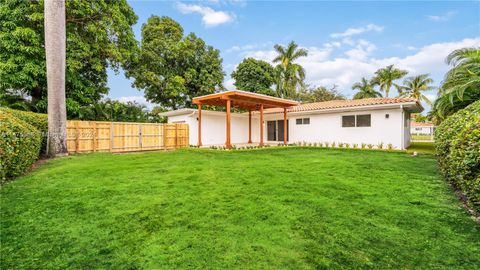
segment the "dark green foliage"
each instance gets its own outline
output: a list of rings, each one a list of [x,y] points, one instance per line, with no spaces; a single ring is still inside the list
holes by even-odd
[[[29,124],[35,127],[41,133],[42,139],[41,151],[43,154],[46,150],[47,137],[48,129],[48,119],[47,114],[36,113],[18,110],[14,110],[9,108],[0,107],[0,112],[2,111],[10,114],[19,119],[24,121]]]
[[[300,90],[296,95],[295,100],[296,100],[302,103],[306,103],[319,102],[333,100],[343,100],[346,98],[338,91],[337,91],[335,86],[330,89],[322,86],[313,88],[305,87]]]
[[[42,141],[41,134],[34,126],[29,124],[25,121],[19,119],[4,110],[0,110],[0,183],[5,181],[8,179],[19,175],[26,171],[37,159],[39,155]]]
[[[44,133],[48,132],[48,119],[47,114],[36,113],[24,111],[1,107],[0,110],[10,114],[14,116],[19,119],[24,121],[38,129],[39,131]]]
[[[358,82],[352,85],[352,90],[358,90],[358,92],[354,95],[353,99],[377,98],[382,97],[381,93],[375,90],[373,81],[363,77],[360,82]]]
[[[136,23],[137,17],[131,8],[125,0],[97,0],[93,1],[69,0],[66,4],[66,31],[67,35],[66,68],[66,98],[67,112],[69,117],[76,117],[81,106],[87,105],[99,100],[108,92],[107,81],[107,67],[117,70],[123,68],[128,70],[133,56],[137,54],[138,48],[131,26]],[[13,101],[12,107],[19,108],[23,94],[31,97],[31,101],[23,100],[23,109],[29,109],[40,112],[46,112],[47,104],[46,69],[45,65],[43,1],[3,0],[0,4],[0,92],[9,92],[8,96],[4,95],[0,96],[3,104],[7,99]]]
[[[413,157],[404,153],[334,149],[283,147],[271,147],[257,150],[216,151],[204,149],[128,154],[93,154],[72,156],[47,162],[35,171],[1,188],[0,227],[0,269],[459,269],[474,270],[480,265],[480,226],[471,219],[438,173],[435,158],[429,155]]]
[[[439,91],[439,96],[436,100],[432,109],[434,118],[439,122],[440,122],[448,116],[476,101],[480,99],[480,47],[473,47],[471,48],[464,48],[456,50],[450,53],[446,59],[446,63],[453,67],[446,73]]]
[[[446,179],[451,182],[461,190],[467,197],[472,207],[480,214],[480,101],[477,101],[447,118],[437,129],[435,133],[435,141],[438,158],[439,166]]]
[[[275,92],[273,91],[272,87],[275,82],[275,71],[273,67],[268,62],[261,60],[257,60],[253,58],[246,58],[239,64],[236,70],[232,72],[231,77],[236,80],[234,84],[237,88],[237,89],[266,95],[275,96]]]
[[[149,112],[146,106],[135,102],[130,101],[126,103],[114,100],[107,99],[90,105],[81,107],[80,109],[79,116],[74,119],[84,120],[107,121],[132,122],[160,122],[163,120],[158,117],[158,112]]]
[[[292,99],[296,96],[297,88],[304,86],[304,80],[306,76],[305,69],[299,64],[295,63],[295,61],[302,57],[306,57],[308,55],[308,51],[303,48],[299,48],[297,44],[292,40],[286,47],[278,44],[274,45],[274,48],[278,55],[273,60],[274,63],[278,63],[275,68],[276,78],[276,86],[277,96],[284,98],[290,98]]]
[[[222,83],[224,75],[219,51],[208,45],[200,38],[191,33],[184,37],[183,29],[180,24],[168,17],[151,16],[142,27],[142,33],[141,52],[139,57],[127,74],[130,77],[134,78],[134,86],[144,90],[146,99],[152,102],[161,104],[162,107],[174,109],[193,106],[191,101],[193,97],[212,93],[216,90],[223,89]]]

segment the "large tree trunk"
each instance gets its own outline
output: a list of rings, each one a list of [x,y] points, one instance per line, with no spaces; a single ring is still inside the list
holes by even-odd
[[[45,40],[46,60],[47,76],[48,98],[48,147],[47,152],[49,156],[59,156],[67,154],[66,112],[65,95],[65,77],[66,55],[66,35],[65,0],[45,0],[44,7]]]

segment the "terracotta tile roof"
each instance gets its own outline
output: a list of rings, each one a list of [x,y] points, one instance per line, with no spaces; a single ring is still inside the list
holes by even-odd
[[[395,104],[416,102],[418,104],[417,100],[413,98],[366,98],[368,99],[345,100],[335,100],[322,102],[308,103],[295,106],[288,108],[287,112],[297,112],[317,110],[322,110],[344,108],[358,107],[365,106],[380,105]],[[268,109],[263,113],[278,113],[284,110],[280,108],[274,108],[272,109]]]
[[[411,125],[413,127],[431,127],[435,125],[432,123],[415,122],[413,122],[412,120]]]

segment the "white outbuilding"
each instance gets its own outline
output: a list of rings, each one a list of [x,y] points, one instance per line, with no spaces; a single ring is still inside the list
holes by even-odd
[[[408,98],[373,98],[353,100],[337,100],[294,105],[293,101],[289,104],[266,109],[256,110],[250,107],[244,112],[230,112],[220,111],[202,110],[202,105],[208,104],[210,94],[207,98],[194,100],[199,109],[183,109],[166,112],[160,115],[168,117],[168,123],[185,123],[189,124],[190,144],[203,146],[216,145],[244,145],[248,143],[257,144],[269,143],[269,144],[306,142],[307,143],[324,143],[370,144],[377,145],[381,143],[385,145],[391,144],[395,149],[406,149],[410,144],[410,114],[422,112],[423,108],[416,99]],[[265,96],[237,90],[223,92],[221,98],[215,93],[217,100],[230,100],[227,108],[235,108],[235,100],[244,105],[247,98],[253,103],[261,101]],[[289,101],[284,99],[272,100],[276,102]],[[253,97],[258,97],[260,101],[255,101]]]

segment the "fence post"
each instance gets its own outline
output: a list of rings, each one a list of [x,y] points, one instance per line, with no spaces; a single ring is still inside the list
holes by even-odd
[[[142,125],[140,124],[138,124],[139,132],[138,130],[139,134],[139,146],[141,150],[142,148]]]
[[[77,121],[75,121],[75,135],[76,133],[75,138],[75,152],[78,153],[79,151],[79,143],[80,139],[79,128],[79,122]]]
[[[179,148],[178,147],[178,125],[180,124],[175,124],[175,149]]]
[[[157,124],[158,130],[158,149],[161,149],[161,138],[162,140],[161,135],[161,127],[162,127],[160,123]]]
[[[163,147],[166,151],[167,146],[166,145],[166,128],[167,124],[163,124],[162,126],[163,142]]]
[[[96,126],[96,122],[94,120],[93,125],[93,152],[96,152],[97,139],[96,136],[97,138],[96,134],[97,130]]]
[[[110,124],[110,150],[108,151],[112,152],[113,148],[114,140],[114,124],[112,121]]]

